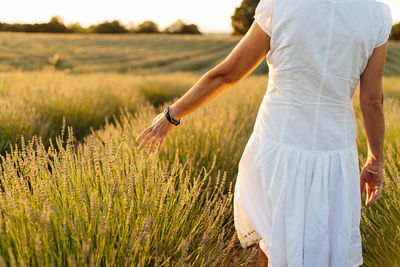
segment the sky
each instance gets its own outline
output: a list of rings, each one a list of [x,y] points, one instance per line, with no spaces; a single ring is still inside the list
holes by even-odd
[[[57,15],[61,16],[66,24],[78,22],[85,27],[108,20],[118,19],[125,24],[132,22],[136,25],[146,20],[151,20],[155,22],[163,29],[178,19],[182,19],[186,23],[193,23],[199,26],[200,31],[207,33],[229,33],[232,31],[230,18],[236,8],[243,0],[134,0],[12,0],[2,5],[0,11],[0,22],[6,22],[10,23],[19,22],[26,23],[43,22],[47,22],[52,16]],[[379,0],[388,4],[391,9],[394,22],[400,22],[400,0]]]

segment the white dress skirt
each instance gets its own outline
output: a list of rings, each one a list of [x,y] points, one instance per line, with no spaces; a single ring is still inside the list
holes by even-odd
[[[258,112],[254,127],[240,160],[234,194],[234,217],[237,234],[243,248],[257,243],[268,257],[270,267],[343,267],[358,266],[363,263],[360,230],[361,201],[359,175],[359,165],[356,141],[357,132],[352,104],[352,99],[358,82],[374,49],[387,41],[392,22],[388,5],[372,0],[261,0],[256,9],[254,17],[257,23],[271,38],[270,50],[266,57],[269,68],[268,86]]]

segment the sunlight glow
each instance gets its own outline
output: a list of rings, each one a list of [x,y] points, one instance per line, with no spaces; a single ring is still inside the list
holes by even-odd
[[[12,0],[4,4],[0,10],[0,22],[24,22],[28,23],[39,22],[47,22],[53,15],[60,15],[66,24],[78,22],[85,27],[91,24],[99,23],[108,20],[118,19],[125,24],[131,22],[135,25],[147,20],[151,20],[155,22],[163,29],[178,19],[182,19],[185,23],[193,23],[197,24],[201,32],[225,32],[227,33],[232,31],[230,17],[234,13],[235,7],[239,6],[242,0],[204,0],[200,1],[196,0],[153,0],[142,1],[134,0],[116,0],[112,1],[98,0],[68,0],[38,0],[34,1],[28,0]],[[391,9],[394,22],[400,21],[400,0],[382,0],[380,1],[388,3]]]

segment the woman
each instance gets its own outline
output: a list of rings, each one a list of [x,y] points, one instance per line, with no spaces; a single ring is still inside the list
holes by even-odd
[[[137,149],[141,150],[151,140],[148,152],[152,152],[158,139],[160,139],[157,149],[159,153],[166,137],[184,116],[199,108],[242,80],[266,57],[269,68],[269,77],[267,91],[260,106],[252,133],[240,159],[234,197],[234,211],[235,225],[240,242],[243,247],[258,243],[260,247],[260,256],[264,261],[261,266],[279,267],[284,266],[359,266],[363,263],[360,231],[361,195],[366,187],[367,192],[366,205],[369,206],[381,196],[383,177],[384,155],[383,151],[384,127],[382,85],[381,81],[387,52],[387,40],[393,23],[388,5],[372,0],[261,0],[256,9],[255,20],[246,34],[226,59],[199,79],[190,90],[170,107],[169,112],[159,114],[150,126],[137,137],[137,141],[143,140]],[[360,102],[368,143],[369,155],[360,175],[356,143],[356,127],[352,104],[352,97],[360,80]]]

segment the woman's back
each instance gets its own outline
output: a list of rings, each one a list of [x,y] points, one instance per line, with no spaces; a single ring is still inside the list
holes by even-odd
[[[258,133],[266,135],[271,141],[287,144],[309,150],[334,150],[352,147],[355,141],[356,131],[351,100],[361,75],[375,47],[382,45],[386,40],[390,30],[391,22],[390,12],[387,5],[373,0],[262,0],[256,10],[255,18],[259,24],[271,37],[270,51],[267,56],[270,71],[269,76],[268,90],[260,107],[255,129]]]
[[[255,19],[260,26],[270,37],[270,48],[267,59],[270,71],[267,91],[260,106],[254,128],[240,160],[235,188],[234,208],[235,224],[241,244],[245,247],[258,242],[273,267],[292,266],[327,266],[331,267],[358,266],[363,263],[361,235],[359,227],[361,206],[359,165],[356,142],[356,127],[351,99],[362,74],[366,68],[375,48],[384,44],[388,37],[392,23],[388,6],[373,0],[262,0],[256,8]]]

